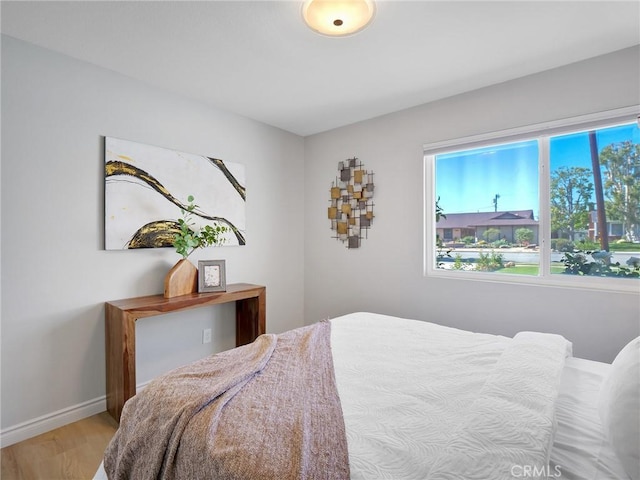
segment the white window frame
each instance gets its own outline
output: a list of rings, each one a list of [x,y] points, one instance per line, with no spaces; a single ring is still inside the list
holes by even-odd
[[[539,276],[520,275],[516,274],[447,270],[436,268],[435,246],[435,156],[440,154],[526,140],[538,140],[541,147],[549,147],[549,137],[592,129],[605,128],[609,126],[636,121],[640,122],[640,105],[633,106],[549,122],[423,145],[424,158],[423,163],[423,214],[423,269],[424,275],[431,277],[513,284],[519,284],[613,291],[625,293],[640,293],[640,280],[626,278],[581,276],[554,274],[550,274],[550,181],[548,148],[541,148],[539,167],[539,251],[540,255]]]

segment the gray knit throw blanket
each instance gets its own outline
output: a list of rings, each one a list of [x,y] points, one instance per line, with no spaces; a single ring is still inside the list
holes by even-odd
[[[105,452],[104,465],[109,479],[261,480],[314,479],[341,480],[349,478],[348,452],[343,417],[335,382],[330,342],[330,322],[326,321],[277,335],[262,335],[251,344],[220,353],[175,370],[155,380],[125,404],[119,429]]]

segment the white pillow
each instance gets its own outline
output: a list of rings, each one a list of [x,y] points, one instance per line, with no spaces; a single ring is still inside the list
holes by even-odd
[[[625,470],[632,480],[640,480],[640,336],[625,346],[615,358],[601,388],[599,400],[599,414],[606,434]]]

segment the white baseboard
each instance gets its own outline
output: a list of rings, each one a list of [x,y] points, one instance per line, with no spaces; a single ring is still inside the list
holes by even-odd
[[[60,427],[105,411],[106,411],[106,395],[102,397],[54,412],[23,422],[0,431],[0,447],[5,447],[47,432]]]
[[[101,397],[73,406],[12,426],[0,431],[0,447],[3,448],[28,439],[74,422],[106,411],[106,395]],[[136,391],[138,392],[145,388],[150,380],[136,385]]]
[[[82,419],[107,411],[107,397],[104,395],[98,398],[53,412],[31,420],[26,421],[0,431],[0,449],[8,446],[64,426]],[[151,380],[136,385],[136,393],[143,389],[148,385]]]

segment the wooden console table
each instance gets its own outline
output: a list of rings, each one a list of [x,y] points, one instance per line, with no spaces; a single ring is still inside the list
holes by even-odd
[[[106,377],[106,390],[107,410],[115,420],[119,421],[124,403],[136,393],[135,338],[135,323],[137,319],[196,308],[236,301],[236,345],[240,346],[251,342],[260,335],[266,333],[266,287],[249,284],[229,284],[226,292],[188,294],[167,299],[162,295],[155,295],[112,301],[105,304]]]

